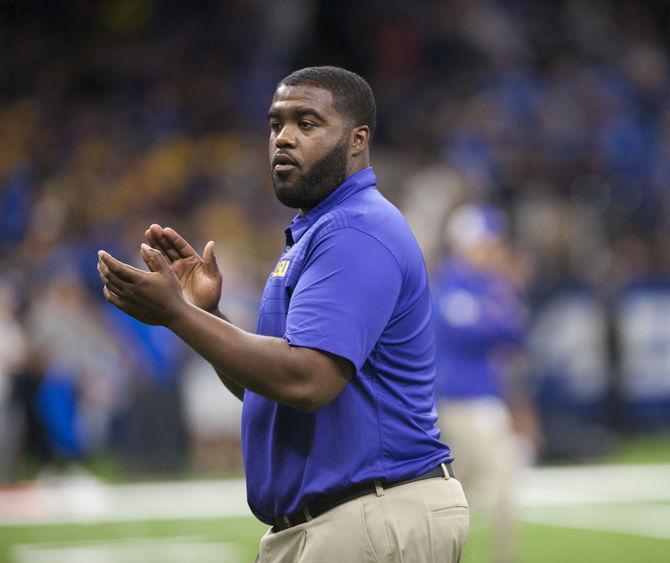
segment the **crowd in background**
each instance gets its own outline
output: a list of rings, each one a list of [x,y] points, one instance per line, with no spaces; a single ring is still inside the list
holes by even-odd
[[[222,306],[234,323],[253,331],[261,287],[282,246],[283,230],[293,214],[272,196],[268,167],[266,112],[276,81],[298,66],[337,63],[368,78],[377,97],[379,123],[372,156],[384,193],[406,213],[432,267],[442,252],[442,226],[456,203],[486,201],[507,211],[519,257],[514,274],[524,281],[532,311],[569,285],[588,288],[604,303],[629,283],[670,278],[670,128],[669,7],[663,2],[603,1],[385,1],[193,2],[179,6],[119,0],[105,3],[4,2],[1,8],[0,123],[0,480],[15,478],[28,461],[39,466],[112,452],[130,472],[181,472],[192,459],[200,470],[237,469],[238,403],[221,388],[214,375],[165,329],[142,326],[105,303],[96,269],[98,248],[138,265],[143,232],[153,222],[172,226],[200,247],[214,239],[224,279]]]

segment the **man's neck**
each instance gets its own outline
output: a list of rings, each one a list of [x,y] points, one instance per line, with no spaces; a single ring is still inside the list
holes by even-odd
[[[369,167],[369,159],[365,158],[367,159],[358,162],[356,166],[347,166],[347,174],[344,181],[345,181],[353,175],[362,170]],[[299,208],[298,210],[300,215],[303,216],[307,214],[313,207],[308,208]],[[340,187],[338,186],[331,193],[323,199],[326,199]]]

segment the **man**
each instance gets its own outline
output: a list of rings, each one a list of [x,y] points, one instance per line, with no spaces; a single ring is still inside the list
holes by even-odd
[[[523,360],[522,348],[525,337],[527,310],[520,296],[519,269],[507,240],[504,216],[495,208],[485,205],[465,204],[456,209],[447,223],[446,236],[451,252],[440,265],[432,281],[435,309],[437,344],[437,384],[440,424],[445,438],[457,454],[464,487],[474,508],[484,508],[484,516],[492,519],[491,562],[501,563],[515,560],[513,536],[515,509],[514,479],[521,464],[520,442],[513,427],[513,408],[529,422],[528,431],[536,432],[533,413],[519,377]]]
[[[136,270],[101,251],[99,268],[107,300],[146,323],[166,325],[214,366],[225,385],[243,401],[242,430],[248,501],[255,516],[272,527],[262,539],[258,561],[312,562],[405,561],[458,561],[467,535],[470,517],[461,486],[452,474],[450,449],[438,440],[434,399],[434,338],[428,281],[421,253],[401,214],[377,191],[375,173],[369,166],[369,143],[374,130],[376,109],[369,85],[356,74],[336,67],[311,67],[294,72],[278,84],[268,115],[270,130],[269,153],[274,191],[281,203],[300,210],[286,231],[286,247],[267,282],[260,307],[257,335],[247,333],[226,322],[217,311],[221,281],[210,241],[201,258],[175,231],[152,224],[141,253],[151,272]]]

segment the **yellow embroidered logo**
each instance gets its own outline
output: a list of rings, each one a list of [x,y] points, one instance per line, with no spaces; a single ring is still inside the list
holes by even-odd
[[[290,264],[290,260],[281,260],[277,265],[274,271],[272,272],[271,277],[285,277],[287,271]]]

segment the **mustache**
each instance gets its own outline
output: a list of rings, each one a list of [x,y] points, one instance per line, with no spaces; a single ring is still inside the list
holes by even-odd
[[[277,151],[274,155],[271,162],[272,168],[278,164],[290,164],[295,166],[299,166],[298,162],[287,152],[281,151]]]

